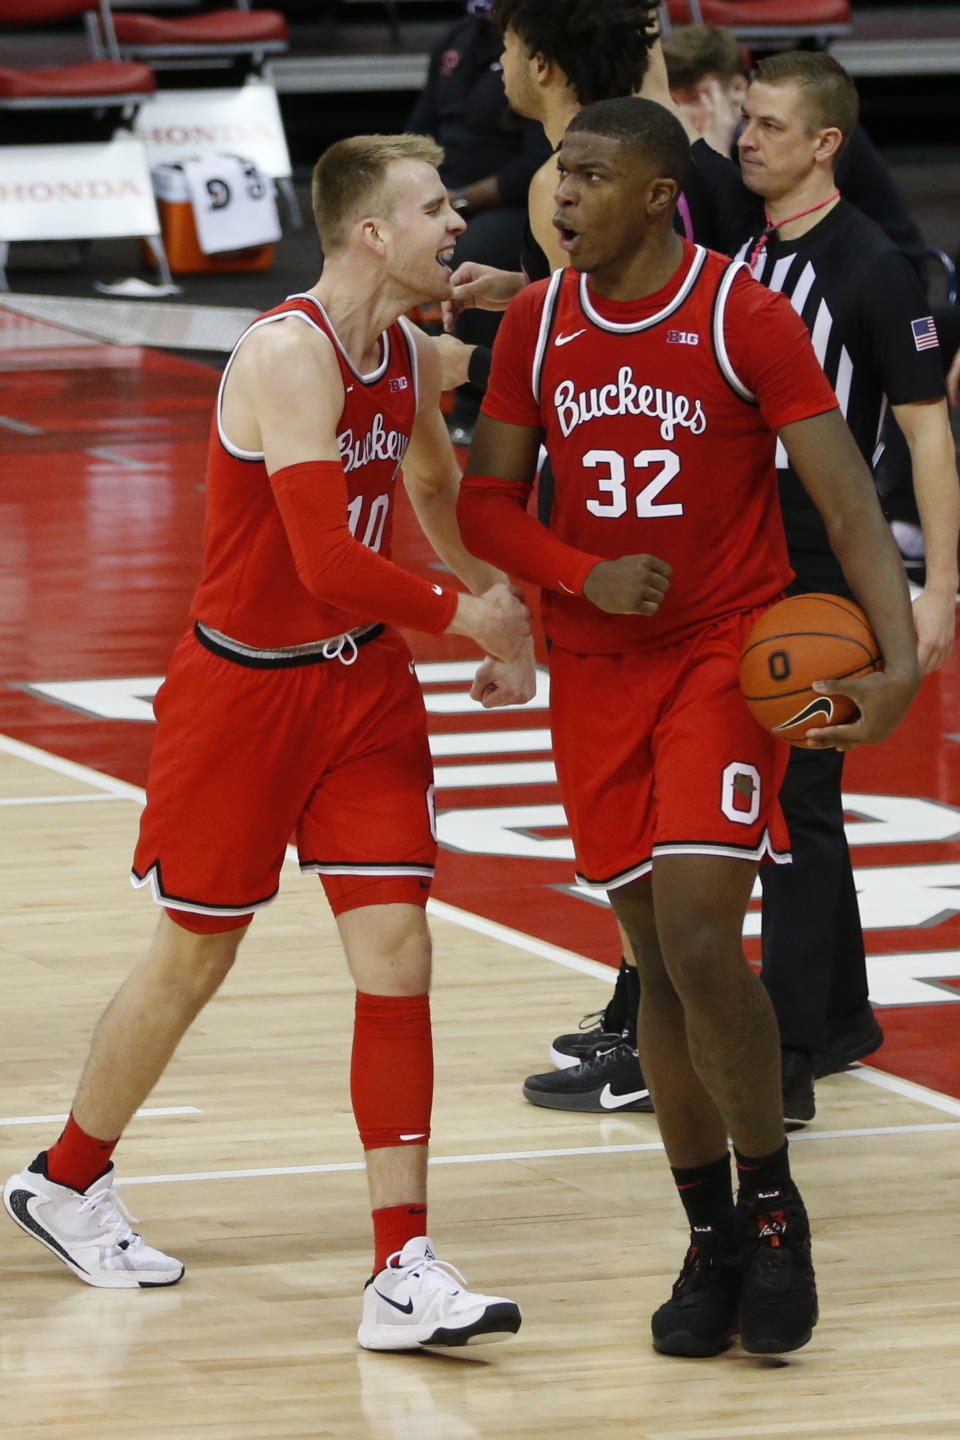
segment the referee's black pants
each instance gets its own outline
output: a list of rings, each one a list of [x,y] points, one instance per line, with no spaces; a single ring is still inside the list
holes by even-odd
[[[762,979],[770,995],[780,1027],[782,1046],[817,1053],[824,1050],[830,1037],[847,1029],[869,1001],[863,936],[850,856],[843,824],[842,779],[844,754],[834,749],[811,750],[793,746],[780,800],[790,834],[793,863],[789,865],[763,864],[760,868],[762,891]]]

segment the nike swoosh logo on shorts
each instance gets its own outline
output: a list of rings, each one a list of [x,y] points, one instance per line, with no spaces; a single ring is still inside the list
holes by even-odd
[[[608,1082],[600,1093],[599,1102],[602,1108],[609,1110],[620,1108],[626,1104],[646,1098],[649,1094],[648,1088],[620,1095],[615,1095]]]
[[[828,722],[833,716],[834,708],[833,701],[828,697],[823,697],[810,703],[799,712],[790,718],[773,727],[774,731],[785,729],[819,715],[824,715]]]
[[[559,348],[569,343],[587,331],[585,326],[577,331],[567,335],[562,335],[558,334],[555,338],[555,345]]]
[[[413,1301],[411,1298],[406,1304],[402,1304],[385,1295],[374,1286],[375,1292],[380,1298],[403,1314],[410,1315],[413,1310]]]

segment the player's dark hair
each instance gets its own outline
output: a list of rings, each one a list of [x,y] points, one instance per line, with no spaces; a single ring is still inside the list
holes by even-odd
[[[390,214],[395,197],[388,184],[388,169],[393,162],[410,159],[438,167],[443,158],[443,149],[429,137],[411,133],[394,135],[357,135],[336,142],[329,147],[315,164],[312,181],[312,204],[314,216],[325,254],[330,255],[345,245],[351,224],[364,215],[383,207],[381,214]]]
[[[791,84],[800,88],[806,102],[810,119],[809,130],[811,134],[818,129],[829,127],[838,129],[843,137],[835,159],[843,152],[858,121],[859,99],[855,84],[844,68],[829,54],[819,51],[790,51],[771,55],[763,59],[757,67],[753,79],[773,86]]]
[[[676,180],[678,187],[682,187],[689,156],[689,143],[681,122],[669,111],[658,103],[638,97],[626,97],[606,100],[584,107],[573,118],[568,126],[568,133],[574,131],[587,132],[613,139],[626,149],[641,154],[655,164],[659,175]]]
[[[656,0],[494,0],[492,18],[501,28],[512,27],[531,55],[542,54],[545,60],[563,70],[581,105],[638,92],[648,67],[649,51],[655,38]]]
[[[707,76],[714,76],[724,83],[730,83],[737,75],[747,77],[750,68],[746,54],[731,31],[714,24],[677,25],[663,37],[662,48],[670,85],[685,88],[696,84]]]

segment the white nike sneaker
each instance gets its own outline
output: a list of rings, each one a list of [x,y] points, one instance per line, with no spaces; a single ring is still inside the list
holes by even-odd
[[[3,1202],[9,1214],[22,1229],[46,1246],[84,1282],[100,1288],[145,1288],[174,1285],[181,1279],[185,1269],[181,1262],[148,1246],[127,1221],[134,1221],[114,1188],[114,1164],[83,1192],[54,1182],[46,1175],[46,1152],[42,1152],[26,1170],[11,1177],[3,1188]]]
[[[369,1279],[364,1290],[362,1319],[357,1336],[360,1347],[372,1350],[413,1350],[426,1346],[457,1346],[498,1341],[516,1333],[521,1323],[521,1310],[513,1300],[466,1291],[461,1274],[452,1266],[437,1260],[429,1239],[417,1236],[391,1257],[387,1266]]]

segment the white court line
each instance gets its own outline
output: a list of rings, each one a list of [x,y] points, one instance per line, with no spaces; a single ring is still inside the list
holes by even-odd
[[[929,1088],[869,1066],[862,1066],[849,1072],[853,1076],[878,1087],[954,1115],[960,1116],[960,1101]]]
[[[606,982],[613,986],[617,974],[612,968],[443,902],[431,899],[427,906],[428,913],[504,943]],[[112,795],[124,796],[144,804],[145,790],[6,736],[0,735],[0,751],[95,786]],[[851,1072],[864,1081],[950,1114],[960,1115],[960,1101],[933,1090],[867,1066]],[[287,857],[295,857],[294,847],[288,847]]]
[[[0,798],[0,806],[16,806],[91,802],[99,803],[128,798],[122,795],[107,793],[82,793],[58,795],[13,797]]]
[[[481,1164],[503,1162],[540,1162],[548,1159],[633,1154],[662,1151],[663,1147],[661,1140],[633,1144],[609,1145],[482,1153],[452,1156],[430,1156],[428,1162],[429,1166]],[[359,1161],[325,1164],[126,1177],[119,1183],[123,1186],[237,1179],[270,1178],[300,1175],[357,1172],[365,1170],[365,1161]],[[829,1131],[791,1133],[790,1143],[800,1140],[811,1141],[865,1138],[881,1135],[901,1135],[960,1130],[960,1122],[942,1122],[922,1125],[895,1126]]]
[[[143,803],[145,799],[144,790],[77,763],[16,740],[11,737],[0,735],[0,750],[31,763],[96,787],[107,793],[137,800]]]
[[[67,1113],[58,1114],[6,1117],[0,1117],[0,1128],[11,1126],[46,1123],[64,1122],[69,1118]],[[163,1107],[147,1108],[136,1111],[134,1118],[152,1118],[204,1113],[198,1106],[179,1106],[177,1107]]]
[[[568,950],[540,940],[441,901],[430,899],[427,904],[428,913],[450,921],[462,927],[498,940],[514,947],[553,961],[563,966],[605,981],[612,986],[615,982],[617,973],[612,967],[588,959]]]

